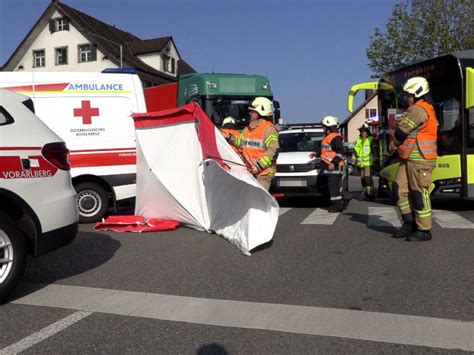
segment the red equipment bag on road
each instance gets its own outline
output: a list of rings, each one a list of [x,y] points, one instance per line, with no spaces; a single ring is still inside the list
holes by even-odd
[[[94,228],[96,230],[108,230],[118,232],[134,232],[138,233],[145,232],[153,232],[175,230],[179,227],[179,222],[172,220],[167,220],[156,218],[151,218],[147,219],[142,216],[129,215],[127,216],[111,216],[101,222],[97,222]]]

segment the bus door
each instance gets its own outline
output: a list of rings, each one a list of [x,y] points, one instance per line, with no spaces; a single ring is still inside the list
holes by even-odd
[[[465,103],[465,107],[467,115],[467,137],[468,139],[466,149],[466,178],[463,183],[466,187],[466,198],[474,200],[474,68],[466,67],[466,80]]]
[[[392,135],[395,124],[396,115],[399,114],[398,101],[395,88],[391,84],[380,81],[375,82],[365,82],[356,84],[351,87],[348,94],[347,108],[349,112],[353,112],[354,98],[358,91],[363,90],[375,90],[379,91],[379,96],[378,100],[379,104],[378,111],[378,122],[376,126],[372,128],[374,133],[376,133],[379,137],[379,154],[378,158],[380,167],[384,167],[390,148],[390,142],[392,139]],[[387,106],[385,96],[391,96],[390,103]]]

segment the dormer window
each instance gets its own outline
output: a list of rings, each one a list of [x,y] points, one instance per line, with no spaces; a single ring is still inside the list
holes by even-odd
[[[49,28],[51,33],[59,31],[68,31],[69,29],[69,22],[68,18],[64,17],[62,18],[58,18],[50,19],[49,24]]]
[[[164,68],[165,72],[175,74],[176,61],[175,60],[173,57],[166,55],[163,56]]]

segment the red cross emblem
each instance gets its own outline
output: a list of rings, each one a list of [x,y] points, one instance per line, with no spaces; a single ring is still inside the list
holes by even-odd
[[[74,116],[77,117],[79,116],[82,117],[83,123],[84,125],[88,124],[92,124],[92,117],[95,116],[99,116],[99,108],[91,108],[90,101],[86,100],[88,101],[81,101],[81,108],[75,108],[74,111]]]

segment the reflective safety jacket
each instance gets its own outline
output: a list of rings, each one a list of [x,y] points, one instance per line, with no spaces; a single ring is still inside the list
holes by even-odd
[[[373,156],[371,149],[371,146],[373,142],[373,137],[368,135],[365,139],[359,138],[356,141],[354,148],[356,159],[357,165],[361,167],[372,166],[374,161]]]
[[[232,136],[236,138],[240,136],[241,133],[238,131],[233,129],[227,128],[221,128],[221,131],[229,133]],[[238,152],[239,151],[238,148],[233,145],[231,145],[234,151]]]
[[[438,123],[433,106],[424,100],[420,100],[414,104],[422,107],[428,116],[428,119],[420,126],[413,125],[414,130],[410,133],[403,143],[398,147],[398,151],[400,158],[414,160],[435,160],[437,157],[437,129]],[[409,121],[409,117],[404,117],[404,119]]]
[[[320,157],[323,162],[327,165],[331,164],[333,160],[336,156],[337,156],[341,158],[339,162],[339,168],[341,171],[341,169],[344,164],[344,157],[342,154],[338,154],[333,150],[332,149],[331,144],[332,140],[336,137],[340,137],[342,138],[341,134],[337,132],[332,132],[327,135],[326,135],[322,141],[321,146],[321,155]]]
[[[278,134],[276,128],[270,121],[263,120],[253,129],[246,127],[241,134],[235,141],[235,146],[242,149],[242,154],[249,163],[258,167],[260,171],[258,175],[269,175],[274,176],[276,172],[276,162],[277,154],[272,154],[268,157],[267,150],[270,146],[276,147],[278,151]],[[265,134],[268,128],[272,127],[275,134]]]

